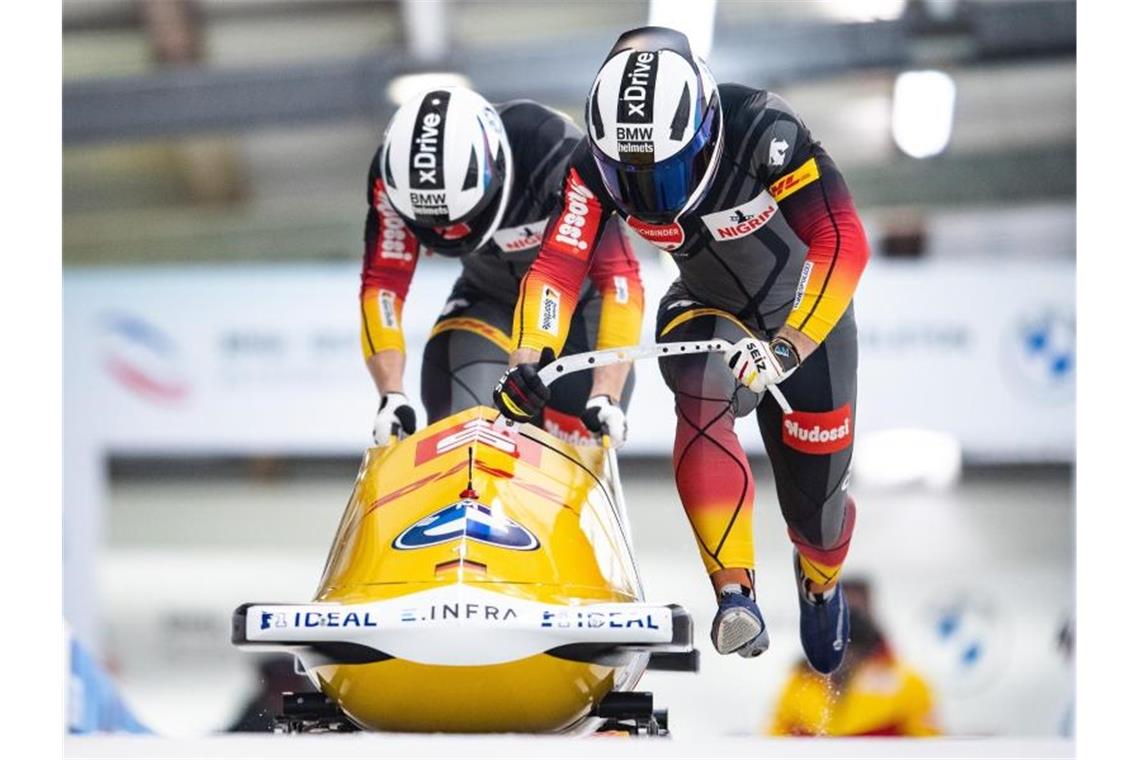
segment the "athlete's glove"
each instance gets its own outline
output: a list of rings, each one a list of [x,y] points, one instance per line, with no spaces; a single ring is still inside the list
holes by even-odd
[[[500,379],[493,391],[493,400],[500,411],[508,418],[517,422],[528,422],[540,413],[550,398],[550,390],[539,377],[538,371],[555,359],[554,351],[548,347],[544,349],[539,362],[521,364],[507,370]]]
[[[598,434],[607,434],[614,449],[620,448],[626,440],[628,429],[626,417],[622,409],[607,395],[599,395],[590,398],[586,403],[585,412],[580,416],[587,429]]]
[[[378,445],[386,444],[392,435],[402,436],[414,433],[416,429],[416,422],[415,413],[406,396],[398,392],[389,392],[382,395],[373,430],[373,440]]]
[[[798,353],[790,341],[784,338],[777,338],[770,342],[762,341],[748,337],[738,341],[723,356],[736,379],[755,393],[760,394],[768,387],[783,382],[799,365],[800,361]]]

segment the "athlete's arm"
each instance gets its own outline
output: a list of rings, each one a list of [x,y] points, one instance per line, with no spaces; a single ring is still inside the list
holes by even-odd
[[[869,248],[863,228],[848,188],[838,168],[824,149],[812,139],[809,131],[787,103],[777,95],[769,93],[765,106],[778,114],[758,144],[758,154],[752,158],[758,171],[767,172],[769,190],[795,234],[809,246],[792,310],[777,334],[792,343],[803,360],[822,342],[849,306],[860,277],[869,257]]]
[[[417,263],[419,244],[412,233],[389,205],[378,170],[378,163],[374,159],[367,192],[369,204],[365,229],[365,246],[361,278],[360,301],[362,323],[361,342],[367,368],[380,394],[403,391],[403,376],[405,364],[405,347],[401,321],[403,305]]]
[[[804,178],[817,177],[808,184],[792,191],[778,204],[796,235],[809,246],[794,307],[778,333],[792,342],[803,359],[822,342],[849,306],[870,253],[865,233],[846,183],[829,155],[817,148],[799,170]],[[784,178],[796,175],[795,170]]]
[[[644,294],[639,265],[618,218],[614,216],[607,222],[591,261],[588,275],[602,296],[596,346],[598,350],[634,345],[639,342],[644,309]],[[631,367],[630,363],[621,363],[593,369],[593,387],[589,397],[606,395],[616,404],[620,399]]]
[[[587,188],[573,162],[564,181],[560,198],[545,232],[540,252],[521,282],[515,309],[512,336],[513,350],[509,359],[510,366],[537,362],[544,348],[551,348],[555,354],[560,353],[564,345],[582,284],[590,269],[591,258],[597,245],[603,222],[613,213],[604,208],[598,196]]]

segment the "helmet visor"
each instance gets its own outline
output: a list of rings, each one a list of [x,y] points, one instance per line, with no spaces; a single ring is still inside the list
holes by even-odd
[[[607,156],[591,142],[591,149],[607,191],[617,207],[626,214],[654,224],[662,224],[674,221],[701,184],[716,154],[716,140],[719,128],[720,109],[711,110],[688,144],[679,152],[656,163],[639,165],[620,161]]]

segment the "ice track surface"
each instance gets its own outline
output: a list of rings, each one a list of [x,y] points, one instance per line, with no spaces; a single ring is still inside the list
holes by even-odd
[[[1060,739],[1014,739],[966,738],[944,739],[842,739],[727,737],[700,739],[630,739],[622,737],[592,737],[580,739],[504,735],[490,736],[367,735],[280,736],[276,735],[221,736],[184,740],[137,736],[104,736],[66,737],[65,756],[71,758],[240,758],[244,760],[255,758],[361,757],[470,758],[534,757],[549,758],[615,758],[634,757],[661,758],[705,757],[831,758],[1074,758],[1074,742]]]

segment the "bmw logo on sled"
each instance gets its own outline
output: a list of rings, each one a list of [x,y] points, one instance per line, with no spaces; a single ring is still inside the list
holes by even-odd
[[[296,656],[314,686],[314,692],[284,695],[278,726],[283,731],[356,730],[439,732],[589,732],[602,729],[654,734],[664,732],[667,723],[647,692],[634,691],[646,669],[696,670],[689,613],[677,605],[646,602],[637,568],[613,450],[593,443],[570,444],[528,424],[505,427],[493,409],[476,407],[443,419],[412,435],[368,450],[331,548],[314,600],[295,603],[249,603],[234,612],[232,642],[245,649],[286,651]]]
[[[465,499],[450,505],[413,525],[398,536],[392,544],[397,549],[416,549],[446,542],[464,537],[474,541],[515,550],[529,551],[538,548],[538,541],[530,531],[501,514],[495,515],[490,508],[477,502]]]

